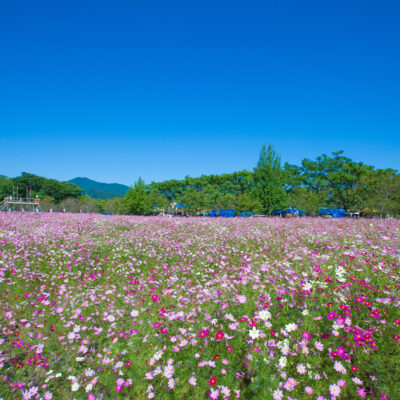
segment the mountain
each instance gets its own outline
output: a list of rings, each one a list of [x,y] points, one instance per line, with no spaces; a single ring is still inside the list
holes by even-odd
[[[83,190],[83,195],[88,195],[95,199],[107,199],[115,197],[122,197],[126,194],[129,189],[129,187],[125,185],[116,183],[110,183],[112,184],[98,182],[87,178],[78,177],[68,181],[75,184]]]

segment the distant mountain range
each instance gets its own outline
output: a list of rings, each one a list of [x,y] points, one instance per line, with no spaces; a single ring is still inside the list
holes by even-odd
[[[78,177],[68,181],[75,184],[83,190],[83,195],[88,195],[95,199],[107,199],[115,197],[122,197],[126,194],[129,189],[129,187],[125,185],[116,183],[110,183],[112,184],[98,182],[87,178]]]

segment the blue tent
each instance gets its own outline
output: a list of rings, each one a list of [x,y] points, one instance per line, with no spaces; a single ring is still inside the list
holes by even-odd
[[[219,216],[226,218],[230,218],[235,217],[236,213],[236,211],[232,209],[220,209],[219,214]]]
[[[236,211],[232,209],[223,209],[217,210],[219,209],[214,209],[213,211],[212,209],[208,215],[211,217],[218,217],[218,216],[226,218],[230,218],[235,217],[236,213]]]
[[[212,210],[211,210],[209,214],[208,215],[208,216],[213,217],[217,217],[218,210],[216,209]]]
[[[273,215],[277,216],[277,215],[281,216],[283,215],[283,211],[280,209],[276,210],[274,210],[273,213]]]
[[[319,215],[322,216],[328,216],[328,215],[334,218],[342,218],[346,216],[346,211],[343,209],[337,209],[329,208],[327,209],[320,209],[319,211]]]

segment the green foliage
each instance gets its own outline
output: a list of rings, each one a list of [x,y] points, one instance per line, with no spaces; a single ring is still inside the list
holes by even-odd
[[[0,202],[4,198],[12,194],[12,181],[3,175],[1,176],[0,177]]]
[[[288,193],[288,202],[292,207],[309,212],[313,216],[318,215],[318,210],[324,206],[325,201],[325,197],[324,193],[318,192],[314,192],[307,190],[307,188],[302,187],[292,191]]]
[[[26,188],[30,188],[32,191],[32,195],[47,196],[52,197],[56,204],[68,198],[77,198],[81,196],[82,190],[72,182],[61,182],[54,179],[49,179],[25,172],[21,172],[21,176],[10,179],[11,190],[10,195],[12,192],[12,186],[18,187],[21,192],[23,197],[25,197]]]
[[[304,159],[299,166],[286,163],[282,170],[280,157],[270,145],[262,148],[259,160],[253,172],[244,170],[228,174],[202,176],[195,178],[187,176],[182,180],[169,180],[145,185],[141,178],[126,192],[127,186],[116,184],[104,184],[84,178],[76,178],[73,182],[80,182],[84,190],[71,182],[61,182],[24,172],[18,177],[12,179],[0,174],[0,200],[12,193],[13,186],[18,186],[22,197],[27,187],[40,197],[42,210],[77,212],[110,212],[114,214],[138,214],[147,215],[171,212],[173,203],[183,203],[182,212],[191,215],[200,215],[213,209],[234,209],[238,212],[247,211],[271,214],[274,209],[280,209],[289,206],[307,211],[312,215],[317,215],[319,209],[324,207],[343,208],[347,210],[362,210],[365,216],[373,216],[400,215],[400,175],[393,169],[375,169],[360,162],[356,162],[343,155],[343,151],[334,152],[330,157],[324,154],[314,160]],[[126,191],[124,198],[105,198],[113,195],[120,196]],[[88,197],[89,191],[93,196]]]
[[[359,208],[361,204],[361,190],[360,183],[363,176],[374,169],[361,163],[356,163],[347,157],[343,156],[343,151],[333,152],[331,157],[324,154],[320,156],[314,161],[306,159],[303,160],[300,167],[286,164],[285,168],[288,184],[288,191],[295,191],[300,187],[306,188],[310,192],[319,194],[321,199],[321,206],[327,206],[348,209]]]
[[[378,212],[381,217],[388,213],[394,215],[400,214],[400,176],[392,169],[379,169],[374,171],[370,171],[362,176],[361,183],[362,188],[361,191],[361,195],[363,199],[363,203],[365,207]]]
[[[280,158],[270,144],[267,149],[264,145],[261,151],[259,160],[255,169],[254,170],[254,178],[253,195],[262,205],[263,210],[268,214],[272,213],[274,209],[281,209],[287,205],[287,200],[284,188],[284,173],[281,167],[281,163]]]
[[[152,209],[150,204],[147,200],[146,195],[146,187],[143,180],[140,178],[135,182],[134,186],[129,189],[126,195],[123,200],[122,211],[123,214],[146,215],[151,213]]]
[[[251,193],[247,192],[248,193],[243,193],[238,195],[236,199],[236,204],[235,208],[238,212],[242,212],[251,211],[257,213],[261,213],[263,207],[262,203],[258,199],[251,195]]]

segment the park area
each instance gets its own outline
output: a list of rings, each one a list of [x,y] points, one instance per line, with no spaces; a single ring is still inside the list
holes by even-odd
[[[0,218],[0,398],[11,399],[247,399],[400,399],[400,225],[398,220],[297,218],[293,219],[271,218],[178,218],[93,215],[89,214],[1,213]]]

